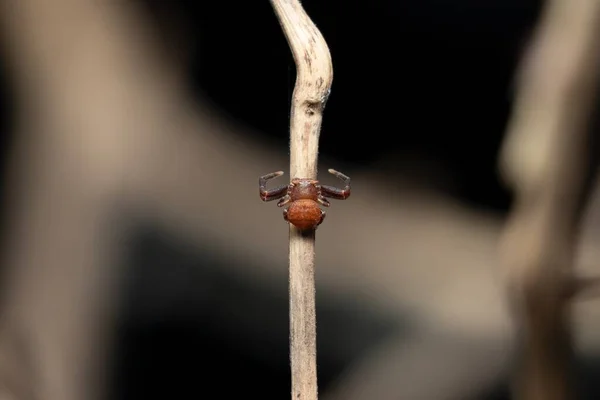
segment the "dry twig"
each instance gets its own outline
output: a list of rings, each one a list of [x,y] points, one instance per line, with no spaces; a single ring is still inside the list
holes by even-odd
[[[322,113],[332,84],[333,72],[329,49],[323,37],[297,0],[270,0],[280,22],[293,54],[297,71],[297,76],[292,100],[290,130],[290,177],[316,179],[319,137],[322,119]],[[290,223],[289,252],[290,305],[290,352],[292,375],[292,399],[317,400],[316,341],[315,289],[314,280],[314,260],[315,234],[314,230],[304,233]]]
[[[572,270],[574,247],[581,210],[588,191],[588,126],[598,81],[599,54],[597,50],[597,38],[600,33],[600,2],[596,0],[569,2],[562,0],[551,0],[547,4],[522,72],[520,87],[501,160],[504,176],[516,188],[516,202],[504,234],[502,245],[503,262],[509,270],[511,293],[523,339],[523,364],[514,387],[516,399],[537,400],[563,400],[573,398],[574,394],[570,380],[571,344],[569,299],[576,280]]]

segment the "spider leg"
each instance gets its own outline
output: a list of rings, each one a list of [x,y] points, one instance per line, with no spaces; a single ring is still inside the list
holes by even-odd
[[[291,198],[290,196],[286,194],[285,196],[281,198],[277,204],[278,207],[282,207],[286,205],[291,202]]]
[[[345,183],[345,188],[341,189],[330,186],[322,185],[321,188],[321,192],[322,196],[341,200],[345,200],[350,196],[351,192],[350,178],[347,176],[333,169],[329,169],[328,171],[335,176],[340,179]]]
[[[330,206],[330,202],[324,197],[322,193],[318,195],[317,201],[318,203],[326,207],[328,207]]]
[[[326,216],[326,213],[323,211],[321,211],[321,216],[319,221],[317,225],[318,226],[323,222]]]
[[[269,190],[266,187],[267,181],[280,176],[283,175],[283,171],[278,171],[259,177],[259,191],[260,197],[264,202],[270,201],[281,198],[287,194],[288,185],[285,185]]]

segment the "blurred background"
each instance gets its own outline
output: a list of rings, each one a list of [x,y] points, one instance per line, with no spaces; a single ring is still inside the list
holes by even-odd
[[[279,208],[258,199],[257,177],[281,169],[287,173],[272,185],[285,183],[288,177],[288,120],[295,70],[289,47],[268,1],[119,1],[22,0],[3,2],[0,74],[4,256],[3,282],[4,366],[18,370],[3,386],[13,392],[32,390],[42,399],[76,399],[89,390],[84,382],[97,381],[93,394],[105,399],[244,398],[282,399],[289,395],[287,264],[287,228]],[[335,168],[353,177],[353,194],[346,202],[334,202],[317,236],[317,301],[319,388],[323,399],[507,399],[514,338],[495,261],[496,238],[512,201],[498,174],[498,154],[511,109],[516,68],[539,16],[542,2],[517,0],[327,1],[304,0],[303,5],[329,44],[334,66],[334,84],[325,112],[320,144],[320,171]],[[591,326],[600,322],[587,314],[580,344],[588,356],[600,345]],[[585,377],[599,372],[582,359],[582,382],[591,399],[599,393]],[[335,185],[335,179],[321,172],[319,179]]]

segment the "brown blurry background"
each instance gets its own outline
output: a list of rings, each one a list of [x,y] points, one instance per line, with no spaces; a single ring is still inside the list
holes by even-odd
[[[81,399],[247,398],[282,399],[289,395],[287,268],[287,228],[277,207],[259,201],[257,177],[275,170],[288,170],[288,115],[295,74],[292,56],[268,1],[207,1],[5,0],[0,3],[2,127],[4,234],[0,335],[0,399],[74,400]],[[502,273],[497,264],[497,240],[512,199],[497,173],[498,154],[511,108],[515,70],[539,15],[541,1],[304,1],[303,5],[322,32],[331,49],[334,66],[333,90],[324,115],[319,169],[336,168],[353,178],[353,195],[348,201],[333,204],[317,237],[317,299],[319,386],[323,400],[412,399],[504,399],[514,352],[514,331],[507,311]],[[577,304],[575,324],[582,398],[597,398],[600,315],[591,302]],[[598,251],[594,245],[600,208],[591,206],[581,247],[580,266],[593,272]],[[321,180],[334,185],[334,178],[321,174]]]

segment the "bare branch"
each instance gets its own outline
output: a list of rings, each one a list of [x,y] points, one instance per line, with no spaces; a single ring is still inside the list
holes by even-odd
[[[271,0],[293,54],[296,65],[297,75],[292,101],[290,129],[290,177],[317,179],[318,146],[323,110],[329,94],[333,77],[332,63],[328,47],[321,34],[305,12],[298,0]],[[302,232],[290,224],[289,253],[290,305],[290,351],[292,374],[292,399],[313,400],[318,398],[316,363],[316,328],[314,267],[315,231]]]

